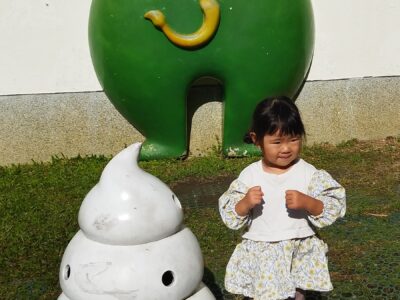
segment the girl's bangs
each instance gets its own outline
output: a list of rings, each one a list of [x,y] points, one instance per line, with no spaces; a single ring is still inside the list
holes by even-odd
[[[270,135],[273,135],[279,132],[279,136],[298,136],[303,137],[305,134],[304,125],[300,122],[299,122],[293,118],[288,119],[290,120],[278,120],[271,122],[270,127],[269,125],[266,129],[266,133]]]

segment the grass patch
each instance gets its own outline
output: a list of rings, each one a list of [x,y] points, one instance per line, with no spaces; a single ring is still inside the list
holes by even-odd
[[[348,212],[345,219],[319,232],[330,248],[329,259],[335,290],[328,295],[318,296],[322,299],[339,299],[349,297],[358,297],[364,299],[395,299],[400,292],[400,241],[400,142],[396,139],[368,142],[354,140],[335,146],[324,144],[304,148],[303,158],[316,166],[329,172],[346,187],[348,195]],[[51,163],[37,163],[0,168],[0,299],[54,299],[59,295],[58,272],[62,255],[69,241],[79,229],[77,218],[80,205],[87,192],[96,184],[109,158],[93,156],[84,158],[54,158]],[[240,240],[240,232],[232,231],[223,226],[215,206],[185,207],[185,222],[197,236],[205,259],[205,273],[204,280],[219,299],[223,297],[223,277],[226,264],[235,246]],[[219,178],[237,175],[247,165],[259,158],[223,159],[215,154],[210,156],[193,158],[184,161],[168,160],[139,163],[142,168],[172,186],[189,182],[218,182]]]

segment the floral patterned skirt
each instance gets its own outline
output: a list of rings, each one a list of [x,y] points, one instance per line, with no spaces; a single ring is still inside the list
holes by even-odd
[[[276,299],[285,299],[295,296],[296,287],[304,290],[325,291],[329,291],[333,289],[330,279],[326,254],[328,250],[327,245],[321,240],[315,236],[305,238],[288,240],[276,242],[263,242],[244,239],[241,243],[237,245],[233,253],[227,266],[225,280],[225,287],[228,292],[235,294],[239,294],[259,300]]]

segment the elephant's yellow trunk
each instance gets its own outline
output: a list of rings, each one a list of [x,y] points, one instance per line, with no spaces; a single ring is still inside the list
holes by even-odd
[[[181,47],[188,48],[193,48],[198,47],[208,42],[212,37],[215,33],[219,25],[220,13],[219,3],[215,0],[200,0],[200,5],[202,9],[203,13],[203,23],[199,29],[195,32],[190,34],[182,34],[178,33],[169,27],[169,26],[166,22],[166,18],[162,12],[158,10],[153,10],[146,13],[144,17],[152,21],[155,26],[161,29],[171,42]]]

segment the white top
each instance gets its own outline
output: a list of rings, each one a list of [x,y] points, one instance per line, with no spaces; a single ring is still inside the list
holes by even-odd
[[[323,203],[323,210],[321,214],[317,216],[310,215],[306,216],[313,227],[321,228],[333,224],[339,218],[344,217],[346,210],[346,195],[345,190],[329,173],[324,170],[318,170],[314,171],[313,167],[305,163],[306,171],[314,172],[308,186],[307,195],[319,200]],[[251,214],[244,216],[239,216],[236,212],[235,208],[237,203],[243,198],[251,187],[249,184],[253,184],[252,173],[250,169],[243,173],[242,180],[248,181],[247,185],[240,180],[236,178],[230,185],[228,189],[219,199],[219,211],[223,221],[228,228],[236,230],[241,228],[246,225],[249,226],[252,222],[253,217],[258,217]],[[296,182],[303,180],[307,183],[309,176],[306,172],[306,176],[297,178]],[[286,176],[269,174],[268,174],[273,178],[278,178],[279,181]],[[254,167],[257,171],[257,162]],[[267,200],[268,195],[264,196]],[[262,168],[258,168],[258,171]]]
[[[282,174],[275,174],[264,172],[261,160],[251,164],[242,171],[237,179],[249,187],[260,186],[264,194],[262,205],[258,205],[252,209],[251,218],[252,220],[248,232],[243,235],[243,238],[259,241],[280,241],[290,239],[307,237],[315,234],[308,221],[308,216],[305,211],[291,210],[286,207],[285,192],[288,190],[296,190],[306,194],[313,174],[317,169],[313,166],[301,159],[287,171]]]

